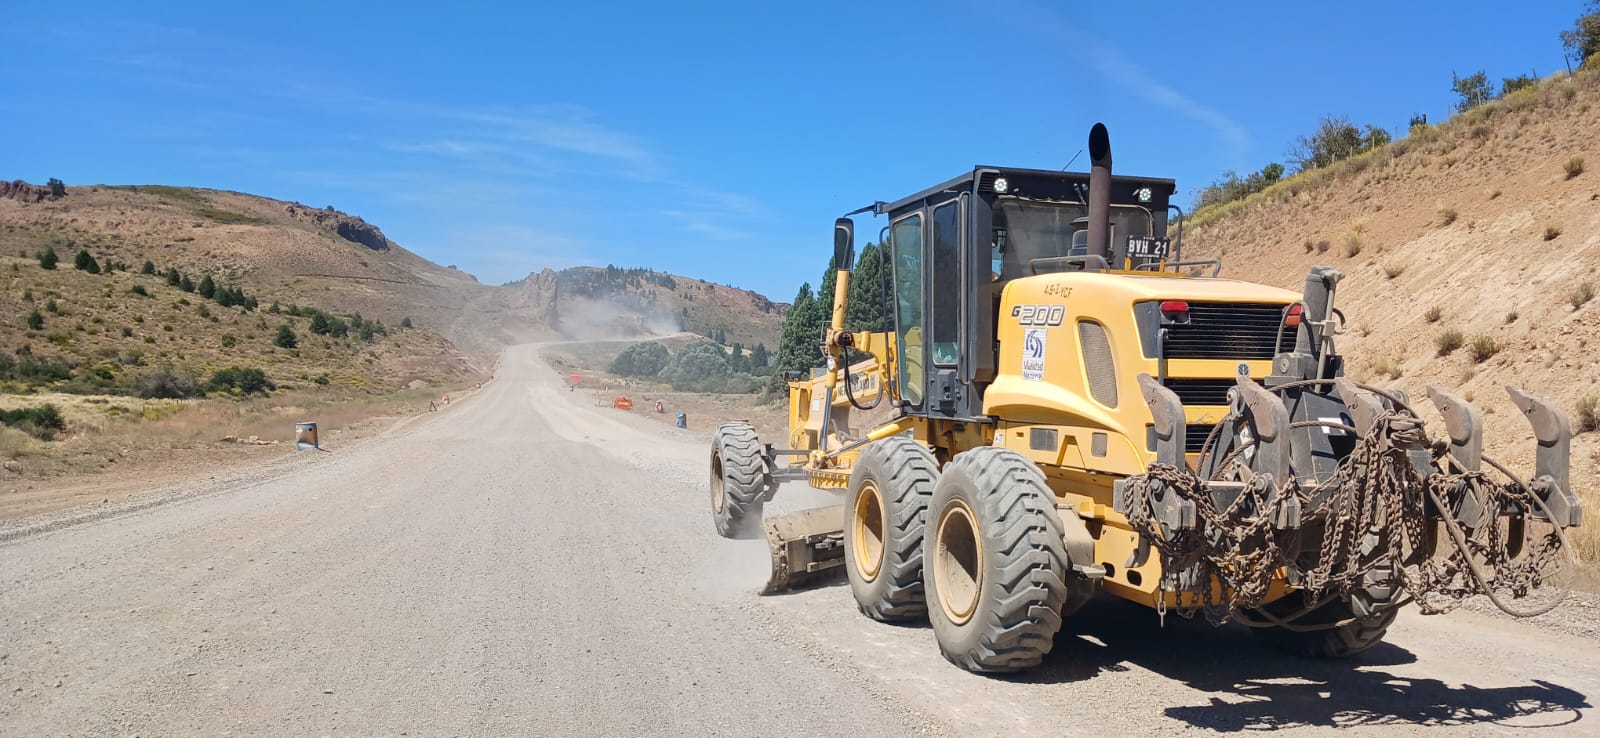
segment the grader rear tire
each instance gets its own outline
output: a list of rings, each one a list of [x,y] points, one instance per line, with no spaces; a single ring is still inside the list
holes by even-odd
[[[1397,617],[1398,608],[1392,608],[1377,615],[1358,619],[1334,628],[1310,631],[1295,631],[1280,627],[1257,628],[1253,631],[1276,649],[1306,657],[1329,659],[1348,658],[1376,646],[1384,639],[1387,629]],[[1316,625],[1333,623],[1356,617],[1350,604],[1346,600],[1333,599],[1294,621],[1296,625]],[[1304,609],[1303,593],[1295,592],[1284,598],[1260,608],[1281,618]]]
[[[905,437],[893,437],[870,444],[858,459],[851,474],[846,509],[845,562],[851,590],[862,613],[876,620],[890,622],[916,619],[927,615],[923,581],[923,544],[926,514],[938,476],[936,460],[926,446]]]
[[[1063,540],[1063,528],[1055,508],[1056,499],[1036,465],[1012,450],[982,446],[957,455],[940,475],[929,511],[930,533],[925,536],[924,571],[929,618],[944,657],[971,672],[994,673],[1018,671],[1036,666],[1051,649],[1067,594],[1068,559]]]
[[[760,538],[766,476],[761,444],[753,427],[746,423],[733,422],[720,425],[712,438],[710,486],[713,518],[718,533],[727,538],[743,539]]]

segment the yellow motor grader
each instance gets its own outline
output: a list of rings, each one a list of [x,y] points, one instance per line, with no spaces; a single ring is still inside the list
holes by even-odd
[[[774,559],[767,594],[814,583],[843,569],[862,613],[881,621],[928,619],[945,658],[972,672],[1014,672],[1040,663],[1063,621],[1100,591],[1165,610],[1248,624],[1276,645],[1310,655],[1344,657],[1378,644],[1400,607],[1415,602],[1424,613],[1444,612],[1469,596],[1485,595],[1514,615],[1548,610],[1546,584],[1568,554],[1563,529],[1580,524],[1582,510],[1568,484],[1569,427],[1564,416],[1538,397],[1507,388],[1538,440],[1535,474],[1525,481],[1482,454],[1479,411],[1445,388],[1427,388],[1445,426],[1435,441],[1408,395],[1350,381],[1334,344],[1345,320],[1334,304],[1341,273],[1313,267],[1299,292],[1219,278],[1220,262],[1181,258],[1182,225],[1168,238],[1172,180],[1114,175],[1108,132],[1099,124],[1089,134],[1090,173],[983,167],[892,203],[877,202],[836,221],[833,320],[820,339],[827,367],[790,381],[790,435],[780,447],[762,442],[748,423],[724,423],[713,436],[710,481],[714,521],[725,537],[768,537]],[[883,215],[892,325],[885,332],[846,331],[846,301],[854,258],[854,215]],[[763,506],[788,479],[843,493],[844,504],[762,519]]]

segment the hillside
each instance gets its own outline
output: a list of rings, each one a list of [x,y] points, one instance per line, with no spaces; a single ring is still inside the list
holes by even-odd
[[[1349,332],[1340,338],[1339,348],[1352,358],[1351,375],[1406,389],[1419,398],[1428,382],[1458,389],[1483,409],[1488,435],[1486,451],[1531,470],[1532,435],[1501,386],[1513,383],[1548,398],[1572,414],[1582,399],[1600,394],[1600,301],[1583,297],[1600,289],[1600,87],[1600,74],[1586,72],[1508,96],[1367,154],[1294,177],[1248,199],[1196,213],[1185,237],[1186,257],[1222,257],[1226,275],[1297,289],[1310,265],[1329,264],[1345,272],[1336,303],[1349,318]],[[1585,493],[1590,510],[1600,509],[1600,432],[1579,435],[1573,449],[1573,487]],[[1580,533],[1590,559],[1600,555],[1600,537],[1592,524]],[[1459,331],[1465,345],[1442,356],[1438,344],[1449,331]],[[1498,350],[1481,362],[1473,356],[1473,342]]]
[[[392,242],[377,226],[342,212],[226,191],[156,186],[66,186],[59,190],[17,182],[0,183],[0,349],[32,366],[57,362],[70,366],[75,392],[126,384],[123,368],[175,365],[201,376],[230,364],[259,365],[278,382],[345,381],[387,390],[413,383],[440,384],[481,373],[505,345],[534,340],[724,331],[730,341],[776,346],[785,306],[744,290],[643,270],[581,268],[543,272],[506,286],[485,286],[464,272],[432,263]],[[197,285],[208,275],[215,286],[247,296],[254,305],[225,305],[196,295]],[[348,327],[325,334],[313,333],[314,312],[325,313]],[[74,255],[86,249],[103,269],[95,274],[73,268]],[[275,344],[279,325],[289,325],[301,344],[291,349]],[[35,256],[49,248],[61,258],[56,270],[42,269]],[[170,285],[164,274],[173,269],[190,283]],[[27,324],[34,309],[44,321],[37,330]],[[156,274],[141,274],[147,260]]]

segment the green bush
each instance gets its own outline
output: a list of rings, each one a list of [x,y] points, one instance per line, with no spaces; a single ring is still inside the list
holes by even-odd
[[[286,323],[279,326],[274,341],[275,345],[282,348],[291,349],[298,347],[298,337],[292,329],[290,325]]]
[[[234,392],[246,395],[263,394],[276,389],[276,385],[269,380],[262,369],[251,367],[231,367],[214,372],[208,384],[208,390]]]
[[[129,289],[129,294],[131,294],[146,297],[150,296],[148,292],[144,286],[136,284]]]
[[[1494,337],[1487,335],[1481,335],[1474,338],[1470,348],[1470,356],[1475,363],[1482,363],[1498,353],[1502,349]]]
[[[13,427],[41,440],[48,441],[53,440],[65,427],[64,419],[58,407],[48,403],[39,406],[0,411],[0,422],[7,426]]]
[[[731,374],[723,348],[711,342],[700,342],[687,347],[674,356],[661,371],[659,376],[673,385],[677,389],[691,390],[699,387],[707,380],[725,378]]]
[[[665,346],[657,342],[641,342],[628,346],[610,363],[609,370],[613,373],[624,376],[647,377],[654,377],[660,374],[672,358]]]
[[[42,314],[38,309],[33,309],[25,318],[25,322],[28,328],[35,331],[41,330],[45,324],[44,318]]]
[[[101,267],[91,254],[86,250],[80,250],[75,257],[74,264],[75,268],[81,271],[85,271],[91,274],[97,274],[101,272]]]
[[[53,248],[48,247],[38,255],[38,261],[42,269],[51,270],[56,269],[59,258]]]

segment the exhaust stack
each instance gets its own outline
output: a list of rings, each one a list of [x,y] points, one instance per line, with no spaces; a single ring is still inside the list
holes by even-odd
[[[1111,257],[1110,208],[1110,198],[1112,159],[1108,130],[1103,123],[1096,123],[1090,131],[1088,149],[1091,159],[1091,164],[1087,213],[1087,255],[1098,256],[1109,261]]]

